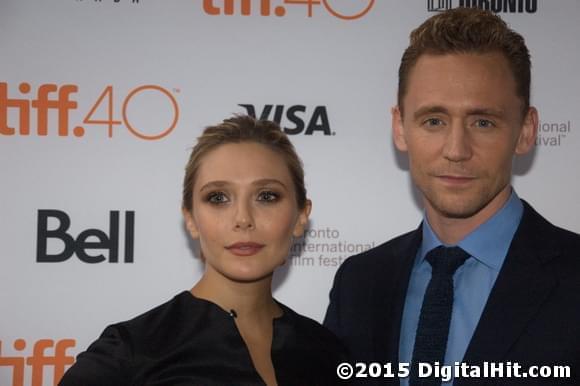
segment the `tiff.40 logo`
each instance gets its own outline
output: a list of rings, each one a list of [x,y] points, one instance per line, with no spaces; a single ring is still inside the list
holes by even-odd
[[[372,8],[376,0],[278,0],[279,5],[273,7],[272,0],[258,0],[259,7],[256,7],[256,0],[203,0],[203,9],[206,14],[213,16],[224,15],[228,16],[235,15],[247,16],[258,14],[261,16],[271,16],[272,14],[278,17],[282,17],[286,15],[288,6],[296,6],[300,5],[306,7],[308,17],[313,17],[314,8],[323,5],[324,9],[331,15],[342,20],[354,20],[364,17]]]
[[[169,91],[162,87],[155,85],[144,85],[131,89],[123,100],[120,107],[122,120],[116,118],[118,107],[115,102],[113,85],[105,87],[82,120],[82,125],[75,125],[71,133],[77,137],[84,137],[86,125],[101,125],[107,128],[108,137],[112,139],[115,126],[123,124],[129,132],[140,139],[149,140],[158,140],[170,134],[176,126],[179,118],[179,107],[175,98]],[[39,86],[34,96],[30,95],[33,91],[31,85],[25,82],[19,84],[18,89],[21,96],[12,96],[9,92],[9,85],[5,82],[0,82],[0,136],[29,136],[34,130],[38,136],[46,136],[55,131],[59,137],[68,137],[70,129],[70,112],[78,109],[78,103],[73,97],[78,91],[78,86],[70,84],[59,86],[55,84],[44,84]],[[129,111],[148,111],[136,108],[134,99],[142,93],[155,93],[165,98],[172,111],[171,121],[165,128],[144,131],[141,127],[133,123],[134,115],[130,116]],[[32,127],[33,122],[32,111],[36,112],[36,129]],[[51,117],[57,119],[56,127],[50,127]],[[18,125],[10,125],[10,112]]]
[[[76,343],[75,339],[65,339],[57,341],[50,339],[42,339],[35,342],[32,349],[32,355],[28,356],[24,355],[6,355],[2,352],[7,351],[3,345],[3,341],[0,341],[0,368],[5,367],[12,367],[12,383],[2,383],[3,386],[25,386],[25,371],[28,365],[31,371],[31,375],[30,386],[44,386],[44,374],[45,368],[53,368],[53,385],[56,385],[62,377],[67,367],[74,363],[74,357],[67,354],[67,350],[75,347]],[[13,343],[13,348],[16,352],[20,353],[27,348],[27,342],[23,339],[16,339]],[[54,349],[52,355],[46,352],[50,349]]]

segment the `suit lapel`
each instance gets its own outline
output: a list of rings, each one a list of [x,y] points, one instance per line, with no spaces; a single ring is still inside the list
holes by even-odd
[[[541,236],[549,234],[553,226],[536,213],[528,204],[524,202],[524,215],[513,240],[505,260],[470,343],[464,358],[464,362],[471,363],[477,363],[485,361],[492,361],[499,362],[503,360],[513,345],[524,331],[526,326],[557,284],[556,279],[546,263],[558,254],[557,247],[551,244]]]
[[[373,302],[375,315],[373,328],[375,358],[380,361],[398,363],[399,339],[403,309],[410,276],[414,260],[421,242],[422,237],[421,224],[419,228],[405,236],[401,242],[389,251],[389,256],[385,256],[385,261],[375,273],[374,279]]]

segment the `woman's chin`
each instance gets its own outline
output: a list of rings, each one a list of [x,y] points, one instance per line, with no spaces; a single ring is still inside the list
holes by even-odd
[[[257,270],[238,270],[234,271],[231,271],[225,274],[224,276],[231,281],[239,283],[254,283],[261,282],[265,280],[271,280],[273,274],[273,270],[261,271]]]

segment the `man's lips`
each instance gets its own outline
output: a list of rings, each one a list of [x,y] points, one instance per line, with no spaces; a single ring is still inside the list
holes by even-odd
[[[226,246],[226,249],[235,255],[240,256],[250,256],[255,254],[259,252],[264,246],[264,244],[262,244],[251,242],[239,242]]]
[[[461,185],[466,184],[475,180],[476,178],[472,176],[456,175],[447,175],[443,174],[445,175],[436,175],[436,179],[437,178],[445,183],[455,185]]]

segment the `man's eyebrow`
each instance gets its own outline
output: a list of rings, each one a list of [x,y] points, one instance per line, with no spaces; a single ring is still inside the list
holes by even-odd
[[[416,119],[422,116],[427,114],[440,113],[448,114],[448,110],[445,107],[441,106],[427,106],[420,108],[413,114],[413,118]]]
[[[489,108],[475,108],[468,111],[468,115],[482,115],[498,117],[504,117],[505,115],[505,111],[501,109]]]
[[[502,109],[493,108],[485,107],[479,108],[472,108],[467,111],[467,115],[481,115],[492,116],[500,118],[505,116],[505,111]],[[420,108],[413,114],[413,118],[416,119],[422,116],[430,114],[438,113],[449,114],[449,110],[442,106],[426,106],[421,108]]]

